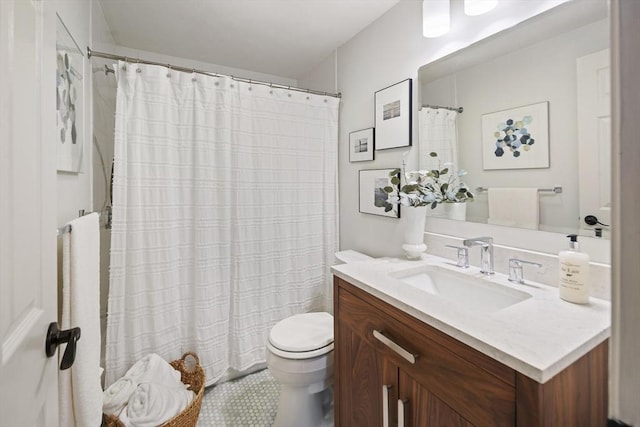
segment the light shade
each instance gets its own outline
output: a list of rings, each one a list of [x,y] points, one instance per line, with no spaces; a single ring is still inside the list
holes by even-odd
[[[432,38],[446,34],[450,28],[450,0],[423,0],[423,33],[424,37]]]
[[[495,8],[498,4],[498,0],[464,0],[464,13],[469,16],[474,16],[481,15]]]

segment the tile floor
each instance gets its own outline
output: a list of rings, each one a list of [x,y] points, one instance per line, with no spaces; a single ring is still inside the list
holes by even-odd
[[[265,427],[273,425],[277,409],[280,390],[279,385],[267,369],[218,385],[207,388],[204,395],[197,427]],[[322,427],[333,427],[333,411],[329,410]]]

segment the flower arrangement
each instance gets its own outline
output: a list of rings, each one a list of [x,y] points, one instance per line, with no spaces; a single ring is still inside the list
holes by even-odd
[[[474,196],[465,183],[460,180],[467,172],[461,169],[454,174],[449,174],[450,163],[445,163],[442,169],[439,160],[437,169],[406,172],[402,171],[405,178],[406,184],[402,185],[399,177],[400,169],[396,169],[389,174],[391,185],[384,187],[383,191],[388,194],[387,203],[392,204],[400,204],[404,206],[429,206],[434,210],[440,203],[459,203],[470,202],[474,200]],[[437,153],[431,152],[429,157],[438,158]]]

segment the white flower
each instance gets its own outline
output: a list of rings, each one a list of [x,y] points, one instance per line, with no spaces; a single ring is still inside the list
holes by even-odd
[[[441,203],[461,203],[473,200],[473,195],[465,184],[457,179],[467,174],[461,169],[454,173],[453,163],[447,161],[442,168],[439,163],[437,169],[402,172],[406,184],[402,185],[398,177],[400,169],[396,169],[388,176],[394,180],[391,186],[384,189],[388,194],[387,202],[391,204],[400,204],[404,206],[430,206],[434,208]],[[438,153],[432,152],[429,157],[436,158]]]

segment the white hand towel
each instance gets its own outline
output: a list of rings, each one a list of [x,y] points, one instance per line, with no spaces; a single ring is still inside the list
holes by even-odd
[[[177,370],[173,368],[170,364],[157,354],[151,353],[137,361],[125,374],[125,377],[132,379],[138,384],[145,383],[154,383],[163,385],[167,387],[176,387],[183,388],[187,387],[181,381],[181,373]]]
[[[104,391],[103,396],[103,412],[107,414],[118,416],[126,406],[131,396],[135,391],[138,385],[138,383],[132,379],[124,376],[115,382]]]
[[[96,212],[68,222],[72,230],[63,235],[63,279],[61,329],[65,330],[74,327],[81,327],[81,338],[77,341],[75,362],[69,370],[59,371],[59,425],[67,427],[80,426],[97,426],[101,424],[102,416],[102,390],[100,380],[100,355],[101,337],[99,304],[100,306],[99,261],[99,221]],[[61,346],[58,351],[59,362],[62,359],[66,346]]]
[[[488,223],[490,224],[501,225],[522,228],[535,229],[539,229],[539,197],[537,188],[488,188],[488,195],[489,214]]]
[[[131,427],[155,427],[162,424],[178,414],[186,408],[191,402],[195,396],[194,392],[183,388],[173,388],[154,383],[144,383],[139,385],[131,397],[126,408],[126,417],[124,417]]]

